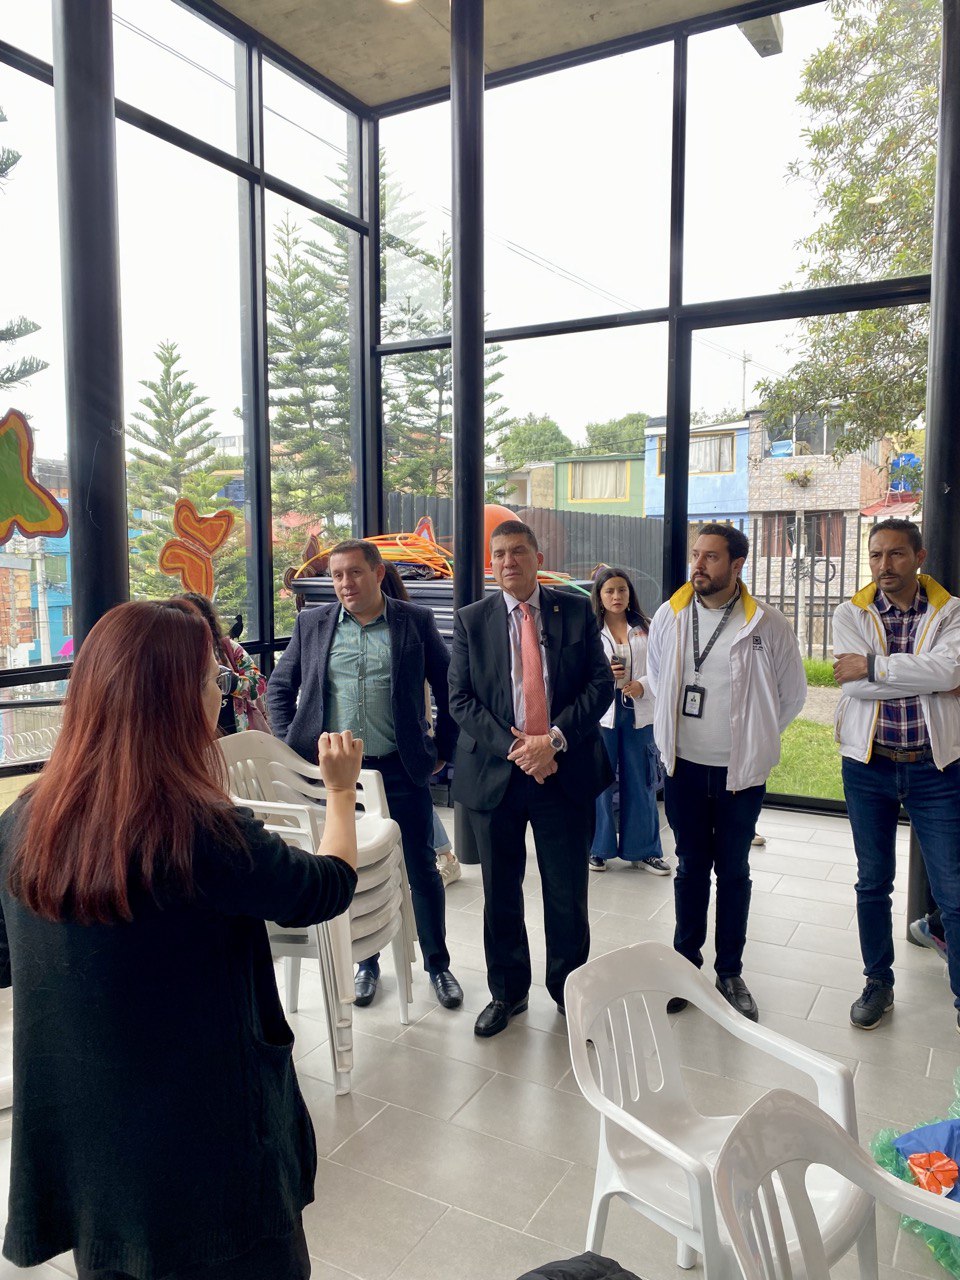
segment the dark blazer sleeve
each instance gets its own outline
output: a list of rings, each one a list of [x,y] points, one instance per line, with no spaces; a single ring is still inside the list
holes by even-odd
[[[585,621],[584,634],[586,653],[586,665],[582,687],[570,703],[555,715],[555,723],[567,740],[568,748],[576,746],[589,734],[596,732],[599,721],[609,706],[614,695],[615,685],[609,663],[604,653],[596,620],[591,609],[584,602],[583,609]]]
[[[438,759],[447,762],[452,760],[459,730],[450,715],[449,704],[448,672],[450,661],[448,649],[439,632],[434,616],[431,611],[426,617],[423,629],[423,647],[426,678],[431,688],[436,705],[435,741]]]
[[[198,897],[217,910],[229,915],[243,915],[276,922],[287,927],[303,927],[335,917],[350,905],[357,882],[357,873],[339,858],[310,854],[287,845],[277,836],[266,831],[264,826],[248,809],[238,808],[237,813],[246,850],[233,848],[209,837],[200,841],[194,856],[194,874]]]
[[[272,731],[275,736],[285,741],[296,711],[298,694],[301,684],[301,621],[304,616],[301,612],[296,619],[290,642],[281,655],[274,670],[269,679],[266,696],[269,717]]]
[[[449,702],[451,715],[462,731],[492,755],[506,758],[514,742],[509,726],[502,723],[484,704],[478,692],[476,665],[480,655],[471,652],[470,638],[459,612],[455,614],[452,650],[449,672]]]

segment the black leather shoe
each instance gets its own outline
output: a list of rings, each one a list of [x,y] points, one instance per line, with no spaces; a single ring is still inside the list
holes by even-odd
[[[379,972],[366,968],[362,968],[357,971],[354,978],[355,986],[355,1004],[359,1007],[365,1007],[371,1004],[377,992],[379,980]]]
[[[558,1002],[556,1007],[559,1015],[565,1018],[566,1016],[566,1012],[565,1007],[562,1003]]]
[[[528,1007],[528,997],[523,998],[513,1004],[497,1000],[491,1001],[483,1010],[477,1018],[474,1029],[475,1035],[482,1037],[491,1037],[503,1031],[512,1017],[526,1011]]]
[[[742,978],[738,975],[724,978],[717,977],[716,988],[721,993],[731,1006],[745,1017],[754,1022],[758,1022],[758,1009],[755,1001]]]
[[[460,985],[449,970],[430,975],[430,979],[435,991],[439,1004],[445,1008],[451,1009],[459,1007],[463,1000],[463,993]]]
[[[685,998],[676,997],[668,1000],[665,1011],[669,1014],[674,1014],[686,1009],[688,1002]]]

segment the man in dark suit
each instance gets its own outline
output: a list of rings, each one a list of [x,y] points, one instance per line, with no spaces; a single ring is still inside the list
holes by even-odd
[[[462,1002],[462,990],[451,973],[445,939],[445,900],[433,846],[433,808],[428,781],[452,755],[457,732],[448,712],[447,675],[449,657],[430,608],[387,597],[380,591],[385,569],[378,548],[371,542],[351,540],[338,544],[329,555],[329,571],[339,602],[306,609],[298,615],[292,637],[268,683],[267,700],[274,733],[306,759],[315,763],[320,732],[349,730],[364,741],[363,766],[381,772],[392,816],[399,826],[424,964],[441,1006],[454,1009]],[[361,962],[355,980],[357,1005],[368,1005],[374,997],[379,979],[378,955]],[[425,712],[425,681],[429,682],[437,705],[436,736],[432,736]]]
[[[596,797],[613,780],[597,724],[613,697],[614,683],[588,599],[539,586],[537,574],[542,560],[533,531],[520,521],[503,521],[491,536],[492,569],[501,592],[458,610],[450,669],[450,711],[460,728],[453,784],[454,799],[466,805],[479,851],[484,885],[484,943],[492,1002],[479,1014],[474,1033],[491,1037],[504,1029],[512,1016],[526,1010],[531,973],[522,891],[527,823],[532,824],[542,882],[547,953],[546,984],[562,1015],[565,977],[588,958],[587,879]]]

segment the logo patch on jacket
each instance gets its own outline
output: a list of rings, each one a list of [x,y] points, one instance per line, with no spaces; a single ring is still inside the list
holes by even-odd
[[[754,634],[752,638],[752,646],[754,651],[763,651],[763,646],[762,637],[758,634]]]

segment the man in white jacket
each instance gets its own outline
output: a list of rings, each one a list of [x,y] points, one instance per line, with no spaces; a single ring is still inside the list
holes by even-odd
[[[960,601],[929,576],[918,573],[926,556],[919,527],[906,519],[888,519],[875,524],[869,539],[869,563],[874,582],[837,607],[833,621],[834,672],[843,692],[836,713],[836,737],[840,745],[844,788],[857,858],[857,916],[866,987],[849,1012],[853,1026],[872,1030],[893,1005],[894,959],[891,898],[895,873],[895,836],[902,803],[918,837],[932,891],[940,908],[947,942],[949,974],[956,1005],[960,1009],[960,698]]]
[[[715,935],[717,988],[735,1009],[756,1022],[758,1008],[741,975],[751,891],[749,852],[768,776],[780,757],[780,735],[805,703],[807,681],[793,628],[777,609],[753,598],[738,577],[750,549],[745,535],[731,526],[713,523],[702,526],[692,552],[690,581],[656,612],[650,628],[647,672],[656,697],[653,733],[668,775],[665,784],[666,815],[674,833],[679,864],[675,881],[675,949],[700,968],[707,927],[711,871],[717,876],[717,901]],[[685,1007],[686,1001],[675,997],[666,1006],[670,1013]]]

